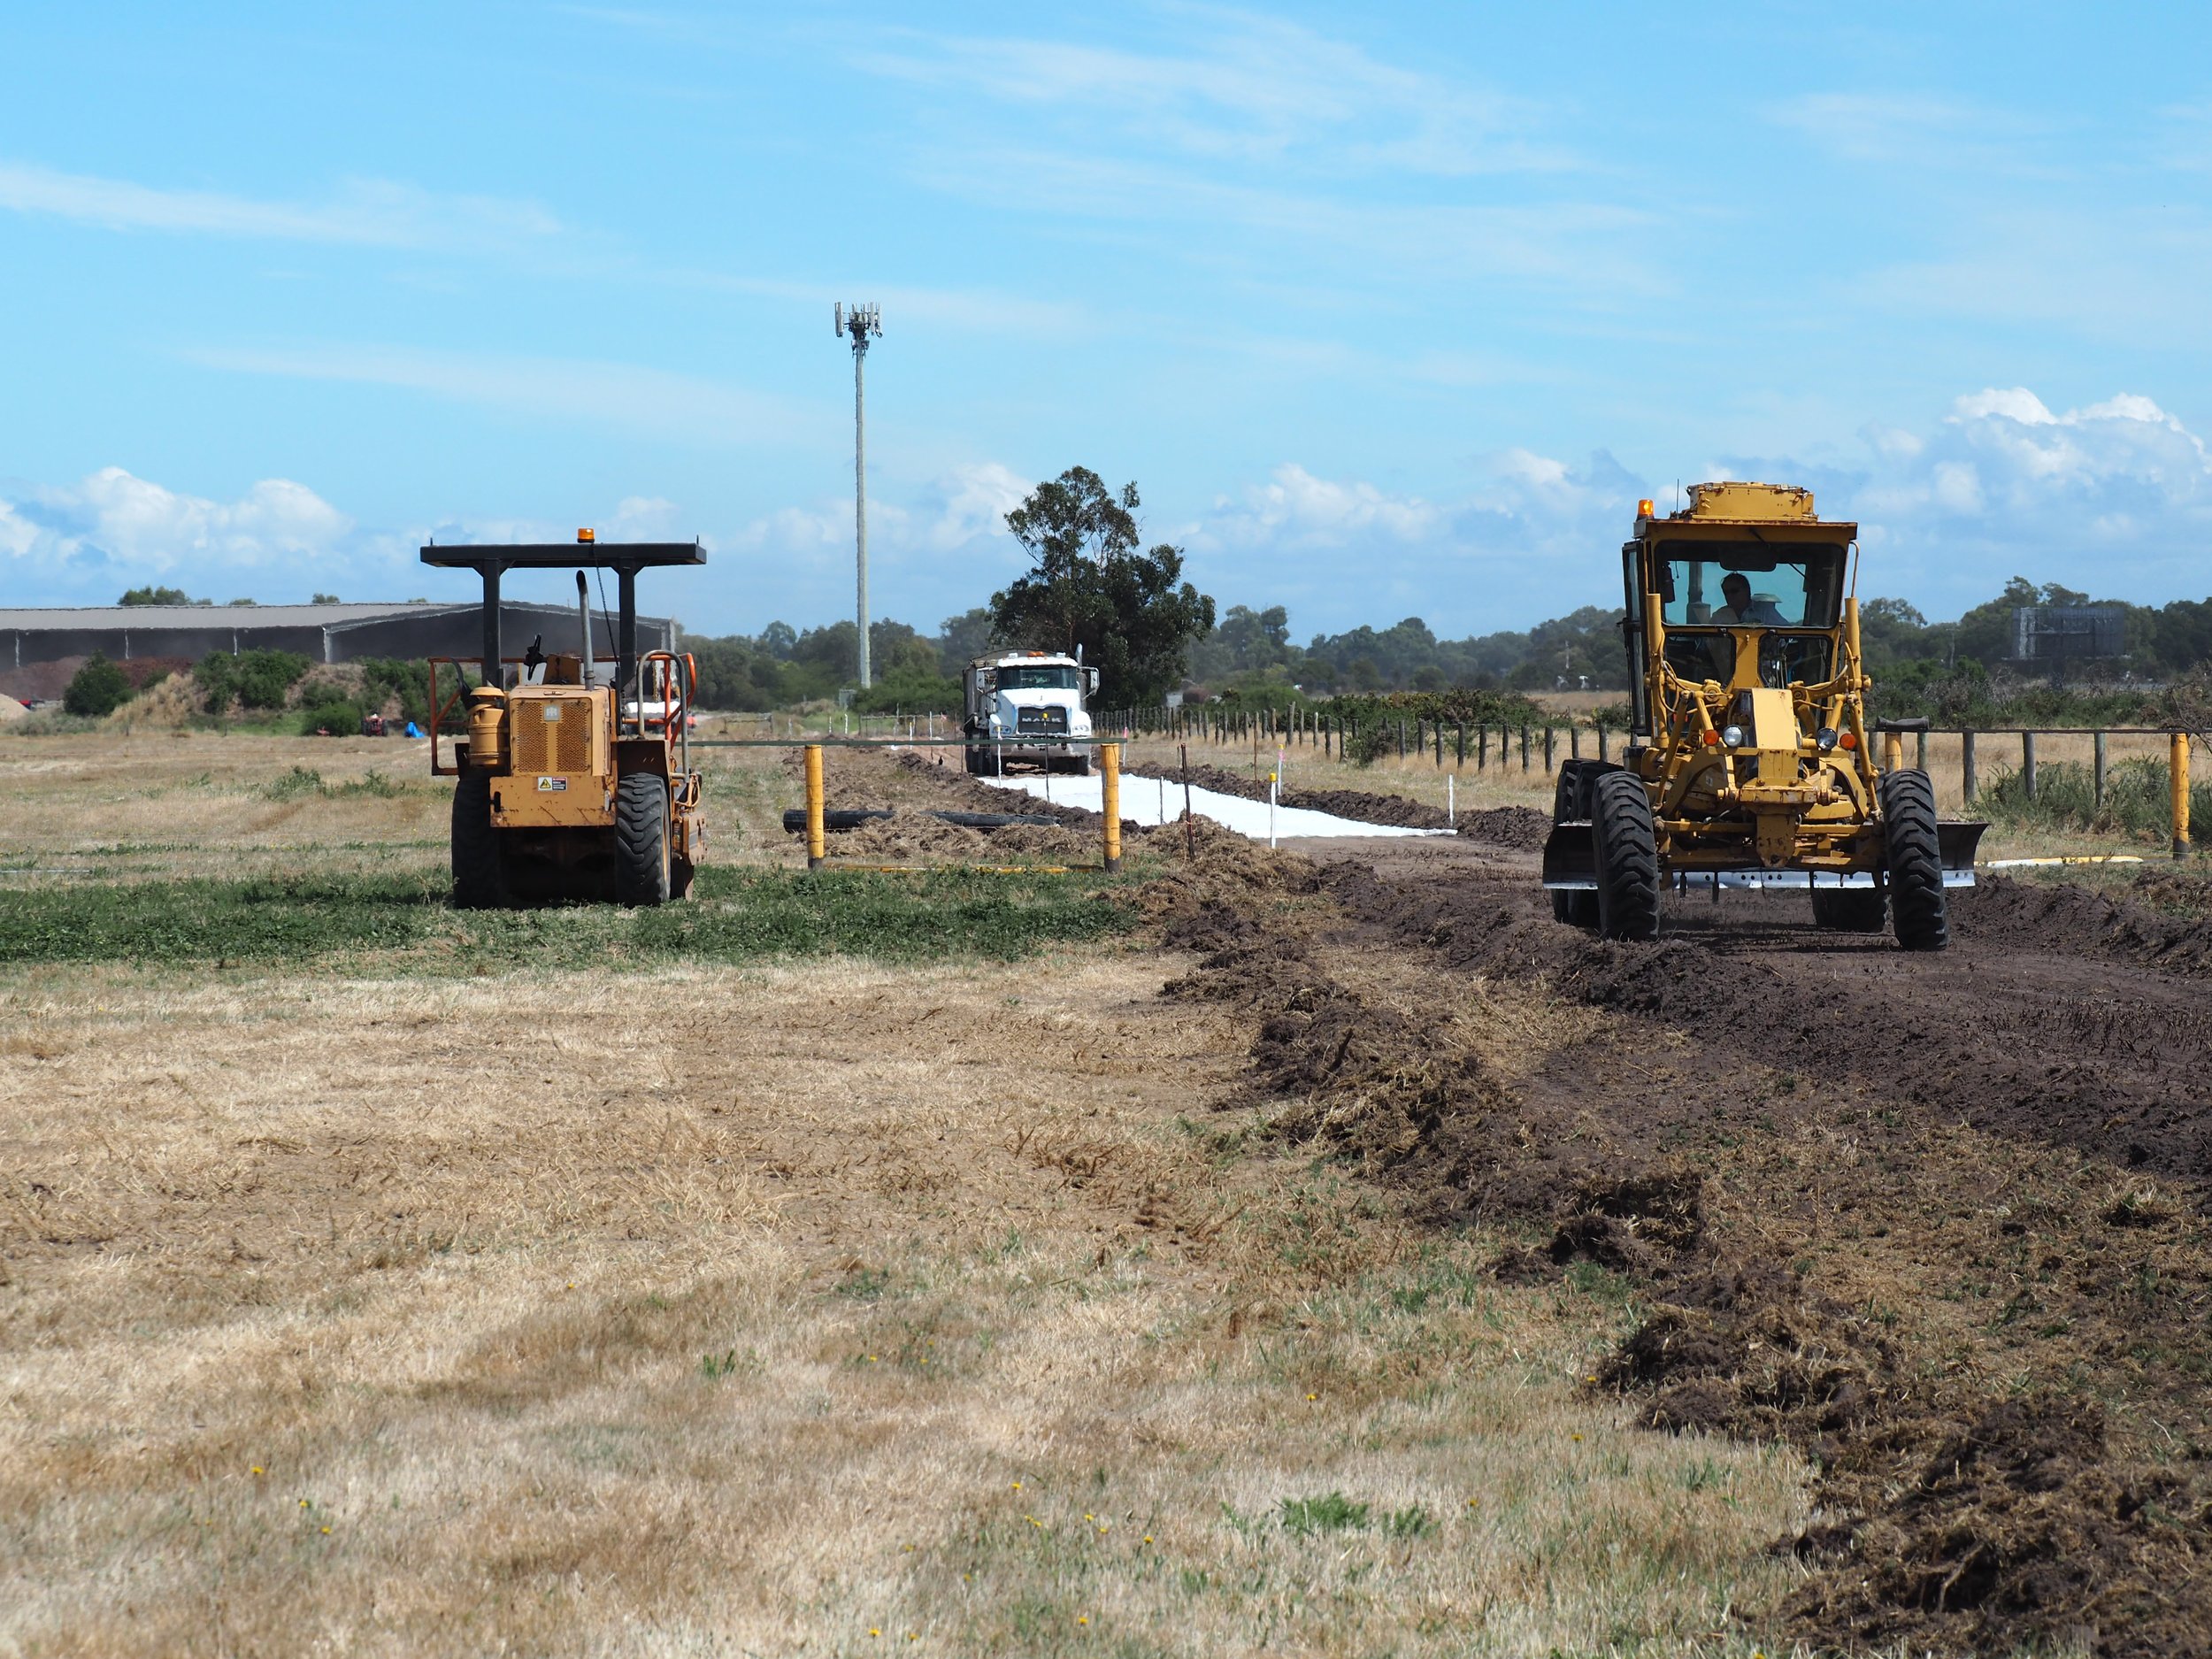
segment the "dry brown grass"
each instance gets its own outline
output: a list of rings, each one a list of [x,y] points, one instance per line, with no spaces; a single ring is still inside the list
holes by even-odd
[[[0,979],[0,1653],[1456,1653],[1749,1651],[1726,1608],[1772,1601],[1790,1570],[1761,1551],[1802,1524],[1803,1468],[1777,1451],[1641,1433],[1578,1388],[1587,1364],[1630,1317],[1621,1286],[1600,1275],[1528,1289],[1489,1278],[1499,1237],[1427,1232],[1338,1167],[1266,1152],[1249,1116],[1213,1112],[1251,1037],[1221,1010],[1156,997],[1184,962],[1101,951],[1006,966],[680,968],[659,979],[562,972],[446,981],[302,975],[207,982],[116,966]],[[311,796],[280,824],[169,818],[183,864],[305,847],[411,822],[402,801]],[[29,818],[52,837],[98,791],[145,821],[143,759],[125,738],[62,774],[11,773]],[[1503,1064],[1571,1037],[1576,1018],[1472,988],[1449,1029]],[[219,773],[234,813],[297,752]],[[1284,1503],[1335,1494],[1318,1527],[1286,1526]]]

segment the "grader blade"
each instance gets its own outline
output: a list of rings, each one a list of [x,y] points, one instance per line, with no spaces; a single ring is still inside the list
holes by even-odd
[[[1571,821],[1554,825],[1544,847],[1542,867],[1542,886],[1550,890],[1594,890],[1598,887],[1593,826],[1588,821]]]
[[[1968,887],[1975,886],[1974,868],[1978,842],[1989,826],[1985,821],[1938,821],[1937,827],[1939,856],[1943,871],[1943,885],[1947,887]]]

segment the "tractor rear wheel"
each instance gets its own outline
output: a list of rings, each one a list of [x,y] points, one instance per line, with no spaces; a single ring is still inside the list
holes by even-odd
[[[465,772],[457,781],[451,810],[450,842],[453,904],[460,909],[496,909],[509,902],[500,834],[490,819],[491,778],[481,772]]]
[[[616,806],[616,883],[618,901],[626,906],[657,906],[671,897],[672,883],[668,826],[669,801],[667,782],[654,772],[641,772],[626,774],[618,780]]]
[[[1885,822],[1890,906],[1894,933],[1900,946],[1908,950],[1939,950],[1948,944],[1947,912],[1932,785],[1926,772],[1917,770],[1904,770],[1882,775],[1877,788]]]
[[[1621,770],[1601,772],[1592,787],[1591,813],[1597,872],[1598,928],[1605,938],[1647,941],[1655,937],[1659,929],[1660,896],[1655,828],[1648,795],[1641,776]]]
[[[1813,919],[1816,926],[1829,930],[1870,933],[1882,932],[1887,924],[1887,895],[1880,888],[1846,888],[1815,887],[1812,890]]]
[[[1585,821],[1590,817],[1590,789],[1596,777],[1611,767],[1606,762],[1576,759],[1563,762],[1560,766],[1555,793],[1554,824]],[[1598,921],[1597,895],[1593,889],[1555,889],[1549,894],[1555,921],[1586,929],[1596,927]]]

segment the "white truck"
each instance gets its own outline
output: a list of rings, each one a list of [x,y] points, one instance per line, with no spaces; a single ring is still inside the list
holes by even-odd
[[[1033,764],[1046,772],[1091,772],[1091,725],[1084,699],[1099,689],[1099,670],[1083,666],[1079,657],[1025,650],[979,657],[968,664],[964,678],[966,770],[972,774],[996,776],[1014,764]]]

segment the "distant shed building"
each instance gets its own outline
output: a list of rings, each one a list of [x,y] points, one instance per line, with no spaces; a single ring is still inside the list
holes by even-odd
[[[480,611],[475,603],[336,603],[250,606],[132,606],[0,610],[0,667],[24,668],[102,653],[117,661],[151,657],[198,659],[211,653],[270,649],[295,652],[318,663],[342,663],[365,657],[412,659],[445,656],[474,661],[482,648]],[[517,656],[538,635],[548,651],[573,650],[580,626],[572,607],[520,602],[502,602],[502,635]],[[678,629],[672,618],[637,618],[639,650],[672,649]],[[611,662],[615,656],[611,621],[593,611],[595,655]]]
[[[2125,611],[2118,605],[2044,605],[2016,608],[2014,614],[2014,657],[2016,661],[2064,663],[2086,659],[2116,658],[2125,653]]]

